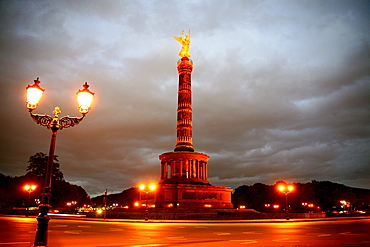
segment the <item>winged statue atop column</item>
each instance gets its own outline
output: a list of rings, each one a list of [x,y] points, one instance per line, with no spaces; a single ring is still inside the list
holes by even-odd
[[[182,44],[182,48],[179,54],[177,54],[181,57],[190,57],[189,49],[190,45],[190,30],[189,30],[187,35],[184,34],[184,31],[182,31],[182,36],[180,37],[174,37],[174,39],[178,41]]]

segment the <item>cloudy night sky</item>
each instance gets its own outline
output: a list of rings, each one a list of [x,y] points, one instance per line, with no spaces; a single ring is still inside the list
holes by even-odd
[[[95,96],[92,110],[79,125],[58,132],[56,151],[66,181],[82,186],[91,196],[102,194],[106,188],[111,194],[135,186],[141,182],[160,181],[160,154],[173,151],[176,140],[176,119],[178,76],[176,67],[181,46],[172,36],[180,36],[182,30],[191,30],[190,54],[194,64],[192,77],[193,107],[193,142],[195,151],[209,154],[209,180],[212,185],[236,187],[260,182],[271,185],[280,180],[291,182],[331,181],[349,186],[370,189],[370,2],[357,0],[317,1],[255,1],[251,0],[229,1],[97,1],[0,1],[0,86],[0,114],[1,118],[0,139],[0,173],[12,176],[20,176],[26,173],[29,157],[39,152],[48,153],[51,131],[33,122],[25,105],[25,87],[39,76],[45,92],[36,113],[51,115],[55,106],[60,106],[63,115],[79,116],[75,94],[86,80]]]

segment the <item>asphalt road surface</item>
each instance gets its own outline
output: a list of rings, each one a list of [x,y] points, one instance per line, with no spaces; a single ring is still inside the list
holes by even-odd
[[[251,222],[245,223],[235,222],[213,223],[199,221],[195,222],[173,222],[169,223],[147,222],[117,222],[97,220],[51,219],[49,226],[49,236],[48,247],[55,247],[73,246],[94,247],[147,246],[209,246],[213,247],[244,246],[277,246],[281,247],[318,246],[370,246],[370,217],[359,219],[329,220],[317,220],[305,222],[295,221],[282,221],[271,223],[257,223]],[[37,221],[34,217],[26,217],[0,216],[0,246],[24,247],[33,245]]]

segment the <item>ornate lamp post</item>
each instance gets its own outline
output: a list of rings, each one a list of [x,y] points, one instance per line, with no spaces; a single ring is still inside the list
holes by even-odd
[[[279,191],[283,193],[285,193],[286,201],[286,220],[289,220],[289,209],[288,198],[288,194],[294,190],[294,186],[290,184],[280,184],[278,187]]]
[[[83,89],[77,92],[78,107],[79,111],[82,115],[82,117],[75,117],[65,116],[61,118],[57,115],[61,113],[60,107],[55,107],[54,112],[53,110],[54,117],[44,114],[45,115],[31,113],[37,107],[44,91],[46,91],[39,86],[40,82],[38,77],[32,86],[28,85],[26,88],[27,94],[27,99],[26,104],[32,118],[36,123],[46,127],[52,131],[50,146],[45,177],[45,182],[42,195],[42,200],[39,209],[40,212],[37,218],[38,224],[34,244],[34,246],[47,246],[48,230],[48,223],[50,219],[48,215],[49,209],[51,208],[50,204],[52,176],[54,155],[57,132],[62,129],[72,127],[80,123],[91,108],[94,93],[89,91],[87,82],[83,85]]]
[[[141,191],[146,193],[146,205],[145,203],[146,207],[145,216],[145,221],[148,221],[148,198],[149,192],[154,191],[155,191],[156,187],[156,185],[155,184],[151,184],[147,187],[143,184],[142,183],[139,187],[140,191]]]

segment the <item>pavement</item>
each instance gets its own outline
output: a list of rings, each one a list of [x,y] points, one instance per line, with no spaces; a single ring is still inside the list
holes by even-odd
[[[342,217],[334,217],[312,218],[292,218],[288,220],[284,219],[259,219],[237,220],[159,220],[149,219],[147,222],[143,219],[127,219],[109,218],[103,219],[105,218],[87,218],[80,215],[63,215],[53,214],[49,217],[53,218],[73,220],[94,221],[116,222],[139,223],[279,223],[300,222],[323,221],[336,221],[353,220],[370,219],[370,216],[364,216]]]
[[[353,220],[370,219],[370,216],[366,215],[362,216],[333,217],[307,218],[291,218],[288,220],[280,218],[281,219],[257,219],[235,220],[161,220],[151,219],[149,218],[147,222],[143,219],[128,219],[112,218],[108,218],[104,219],[103,216],[94,218],[90,217],[86,217],[86,215],[70,214],[48,214],[51,219],[79,220],[86,221],[114,222],[139,223],[277,223],[300,222],[323,221],[338,221]],[[0,214],[1,216],[18,217],[36,218],[35,214],[31,216],[22,215]]]

